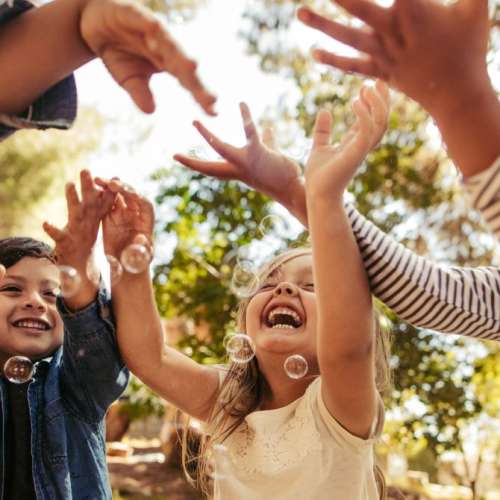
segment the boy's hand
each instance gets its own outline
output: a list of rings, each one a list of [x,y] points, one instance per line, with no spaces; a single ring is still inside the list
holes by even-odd
[[[375,86],[363,85],[359,98],[352,104],[357,119],[338,145],[331,145],[332,119],[330,112],[323,110],[318,112],[313,132],[313,145],[311,153],[306,165],[305,176],[307,193],[316,196],[335,197],[341,202],[345,189],[369,151],[376,146],[381,139],[386,129],[389,109],[389,94],[387,86],[379,80]]]
[[[251,116],[248,106],[243,102],[240,107],[247,144],[240,148],[235,147],[222,141],[208,130],[200,122],[194,122],[195,127],[211,147],[222,156],[223,161],[206,161],[179,154],[174,155],[174,159],[186,166],[203,174],[226,180],[239,180],[258,191],[271,197],[289,208],[294,205],[294,196],[304,192],[301,180],[301,170],[298,164],[277,151],[271,129],[266,129],[261,140]]]
[[[0,282],[2,281],[6,273],[6,270],[4,266],[2,265],[0,265]]]
[[[153,251],[154,211],[153,205],[144,197],[130,190],[118,180],[114,179],[110,181],[97,178],[95,182],[116,196],[116,201],[112,209],[103,220],[103,236],[105,253],[119,259],[124,249],[129,245],[135,243],[144,244],[152,256]]]
[[[80,309],[89,304],[95,298],[96,285],[88,278],[88,267],[91,262],[92,252],[97,236],[101,219],[110,211],[114,201],[115,195],[111,192],[105,190],[95,184],[89,171],[84,170],[80,173],[81,193],[81,200],[80,200],[74,184],[70,182],[66,188],[66,195],[68,215],[68,221],[64,229],[59,229],[46,222],[43,226],[44,230],[54,241],[58,264],[73,267],[80,275],[82,282],[80,290],[75,296],[64,299],[68,306],[73,309]]]
[[[396,0],[390,8],[385,8],[370,0],[334,0],[337,4],[365,23],[363,27],[351,27],[328,19],[305,7],[298,10],[298,17],[302,22],[362,52],[360,57],[344,57],[322,50],[315,50],[314,57],[319,61],[343,70],[383,79],[421,104],[432,114],[441,106],[449,105],[452,98],[457,108],[463,106],[462,95],[473,99],[490,87],[486,66],[486,57],[489,31],[488,0],[459,0],[448,6],[437,0]]]
[[[203,86],[196,73],[196,63],[185,55],[161,24],[148,9],[131,0],[90,0],[85,3],[81,14],[80,29],[82,37],[93,53],[100,57],[116,82],[126,90],[136,104],[143,112],[150,113],[155,109],[154,101],[149,85],[149,80],[153,74],[165,71],[175,76],[209,115],[215,115],[213,108],[216,98]]]

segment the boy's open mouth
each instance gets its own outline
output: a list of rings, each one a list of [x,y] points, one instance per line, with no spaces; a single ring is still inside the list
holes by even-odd
[[[25,318],[17,320],[12,323],[14,327],[27,329],[35,331],[46,331],[51,329],[51,325],[47,321],[40,319]]]
[[[266,326],[267,326],[273,329],[283,328],[288,329],[297,329],[303,325],[303,321],[300,315],[295,310],[288,306],[278,306],[271,309],[267,315],[265,319]]]

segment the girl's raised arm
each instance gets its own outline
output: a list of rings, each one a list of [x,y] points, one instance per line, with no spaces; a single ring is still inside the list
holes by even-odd
[[[358,100],[352,105],[358,119],[337,147],[330,145],[332,126],[330,112],[319,111],[315,124],[312,151],[306,166],[306,199],[313,253],[313,265],[317,304],[317,341],[318,359],[322,381],[322,394],[326,407],[339,423],[352,433],[361,437],[369,437],[376,416],[377,396],[375,381],[375,336],[371,296],[363,262],[344,207],[343,194],[346,186],[370,149],[378,143],[386,126],[388,109],[388,91],[386,86],[378,82],[376,88],[364,86]]]
[[[218,369],[200,365],[174,349],[167,346],[162,324],[156,307],[150,274],[147,270],[138,274],[124,272],[122,277],[112,289],[112,301],[117,327],[117,334],[120,351],[125,362],[132,372],[161,396],[183,411],[196,418],[203,421],[207,419],[214,403],[219,383]],[[103,231],[106,254],[118,257],[126,246],[132,243],[150,245],[154,221],[154,214],[152,204],[141,196],[123,190],[118,198],[114,209],[104,220]],[[111,188],[120,189],[120,183],[111,180]]]

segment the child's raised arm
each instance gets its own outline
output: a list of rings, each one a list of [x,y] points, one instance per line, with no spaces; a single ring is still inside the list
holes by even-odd
[[[373,294],[397,313],[402,319],[422,328],[431,328],[437,331],[500,341],[500,300],[498,292],[500,288],[500,271],[495,268],[462,268],[441,266],[430,260],[419,256],[396,242],[349,205],[346,210],[362,256]],[[195,126],[210,146],[223,157],[217,161],[208,161],[179,154],[174,157],[184,165],[198,172],[225,180],[233,179],[241,181],[281,203],[306,226],[308,225],[304,186],[301,177],[300,168],[294,161],[277,151],[270,130],[266,130],[260,139],[247,107],[242,104],[241,109],[248,144],[238,148],[226,143],[209,131],[200,122],[195,122]]]
[[[67,76],[75,69],[97,56],[101,59],[116,82],[126,90],[139,108],[145,112],[153,112],[155,105],[149,86],[149,80],[153,74],[164,71],[173,75],[194,97],[207,113],[213,114],[214,98],[201,83],[196,73],[196,63],[187,57],[172,39],[164,27],[148,9],[130,0],[54,0],[54,1],[16,17],[3,24],[0,30],[0,75],[0,113],[15,114],[24,112],[46,90]]]
[[[117,326],[117,337],[122,356],[128,367],[144,382],[164,398],[186,413],[201,420],[206,420],[214,404],[219,382],[218,370],[211,367],[199,365],[188,357],[167,346],[162,324],[156,306],[149,270],[136,274],[130,274],[124,270],[123,275],[118,283],[112,288],[112,300]],[[150,202],[140,195],[124,190],[122,185],[117,181],[106,182],[97,181],[120,193],[114,208],[104,220],[103,231],[105,249],[106,253],[119,258],[125,247],[132,243],[151,245],[154,221],[154,210]]]
[[[500,103],[488,75],[486,61],[489,31],[488,0],[458,0],[447,5],[437,0],[396,0],[391,7],[385,8],[370,0],[335,0],[335,2],[367,25],[360,28],[344,25],[324,17],[305,7],[298,11],[299,20],[360,51],[361,56],[347,57],[318,49],[314,53],[316,60],[343,70],[383,79],[421,104],[436,120],[451,157],[466,177],[477,174],[491,165],[500,154]]]
[[[369,437],[376,416],[377,396],[375,381],[375,337],[374,320],[368,280],[357,244],[344,208],[343,197],[344,190],[366,155],[379,141],[386,127],[388,111],[388,89],[378,81],[377,88],[363,86],[359,99],[354,102],[353,107],[357,120],[338,145],[331,145],[332,117],[328,111],[320,111],[317,116],[313,134],[313,147],[306,165],[305,176],[306,196],[312,247],[317,317],[317,350],[322,383],[323,400],[330,413],[350,432],[361,437]]]

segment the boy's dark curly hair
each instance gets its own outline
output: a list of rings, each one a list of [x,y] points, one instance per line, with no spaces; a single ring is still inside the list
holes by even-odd
[[[11,267],[25,257],[41,258],[45,258],[54,263],[56,263],[56,258],[53,249],[48,245],[38,240],[28,237],[10,237],[6,238],[0,239],[0,264],[7,268]]]

